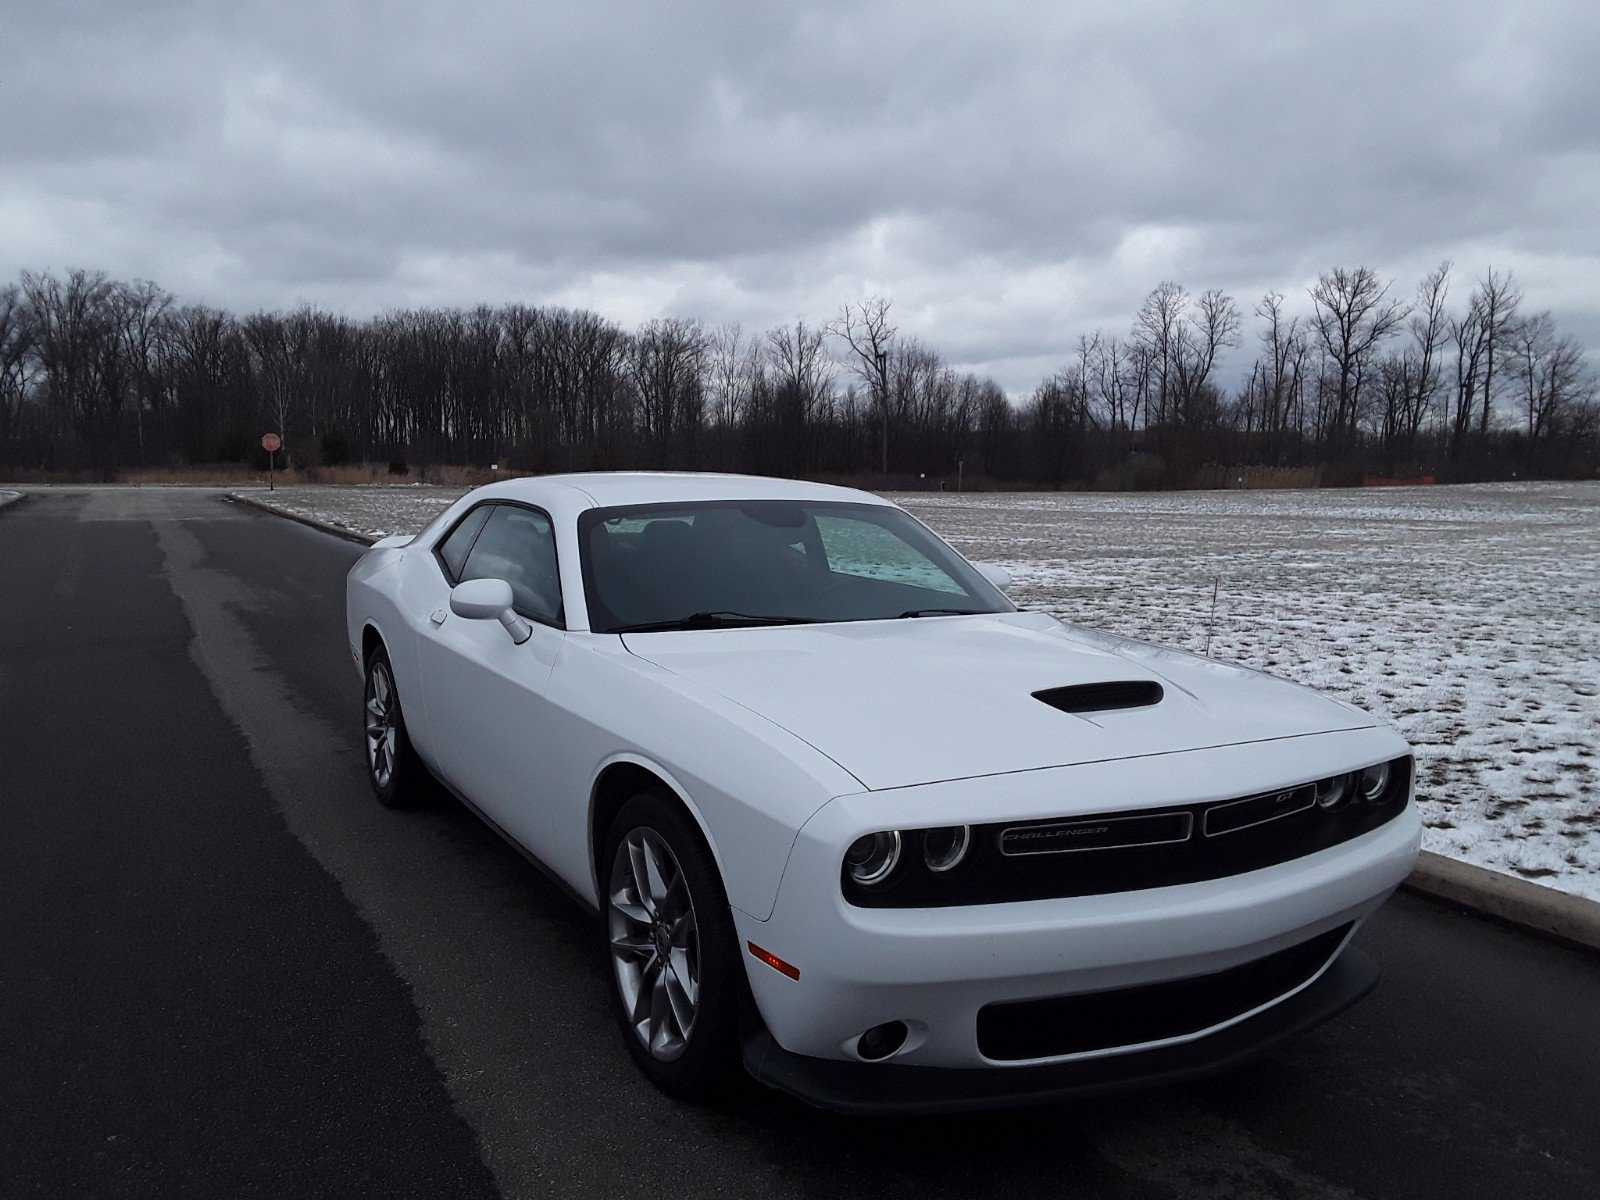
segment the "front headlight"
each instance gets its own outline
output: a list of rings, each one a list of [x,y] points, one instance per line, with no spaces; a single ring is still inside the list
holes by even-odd
[[[1385,762],[1368,767],[1361,772],[1358,785],[1362,797],[1368,804],[1375,805],[1385,802],[1391,778],[1391,763]]]
[[[1316,782],[1315,797],[1318,807],[1328,810],[1339,808],[1351,798],[1352,790],[1351,777],[1347,775],[1339,775]]]
[[[846,852],[845,867],[850,879],[859,886],[868,887],[881,883],[891,875],[901,858],[902,838],[898,831],[891,830],[866,835],[856,840]]]
[[[943,873],[953,869],[964,860],[971,845],[971,827],[966,825],[926,829],[922,834],[922,849],[924,863],[931,872]]]

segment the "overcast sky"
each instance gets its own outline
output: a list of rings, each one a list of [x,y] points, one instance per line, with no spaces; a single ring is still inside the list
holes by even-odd
[[[1247,312],[1268,287],[1306,308],[1305,287],[1330,266],[1371,265],[1408,295],[1427,268],[1454,259],[1458,301],[1488,265],[1514,272],[1533,308],[1548,308],[1600,358],[1600,5],[1591,0],[1318,3],[1314,0],[914,4],[583,2],[394,3],[0,0],[0,276],[81,266],[158,281],[182,298],[244,310],[311,303],[362,316],[393,307],[517,301],[591,307],[630,326],[653,315],[688,315],[758,330],[799,317],[820,322],[867,294],[891,296],[901,329],[1021,394],[1066,358],[1077,334],[1098,327],[1124,334],[1141,297],[1161,279],[1231,291]]]

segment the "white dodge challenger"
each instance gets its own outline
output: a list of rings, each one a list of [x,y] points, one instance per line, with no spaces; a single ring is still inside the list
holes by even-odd
[[[1008,602],[1004,570],[970,563],[897,505],[855,490],[771,479],[703,474],[590,474],[511,480],[468,493],[417,536],[381,540],[351,570],[346,594],[349,648],[363,679],[366,762],[379,801],[397,807],[426,794],[430,774],[599,915],[612,1001],[626,1045],[647,1077],[677,1096],[704,1095],[741,1062],[757,1079],[824,1107],[853,1112],[932,1112],[1052,1099],[1168,1082],[1220,1069],[1323,1020],[1369,990],[1377,971],[1349,940],[1411,868],[1420,840],[1410,748],[1389,725],[1350,706],[1252,670],[1079,628]]]

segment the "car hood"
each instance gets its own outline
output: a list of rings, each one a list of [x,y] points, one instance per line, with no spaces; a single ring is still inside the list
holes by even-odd
[[[629,652],[762,715],[834,760],[870,790],[1374,726],[1373,717],[1305,688],[1246,668],[1062,624],[1044,613],[1007,614],[625,635]],[[1034,697],[1035,692],[1076,685],[1126,681],[1157,682],[1165,694],[1151,706],[1081,713],[1066,712]]]

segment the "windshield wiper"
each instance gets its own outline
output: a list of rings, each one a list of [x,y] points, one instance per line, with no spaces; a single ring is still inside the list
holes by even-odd
[[[684,617],[667,620],[640,623],[614,628],[608,632],[619,634],[658,631],[705,629],[746,626],[771,626],[816,623],[814,618],[751,614],[727,610],[698,612]]]
[[[899,619],[949,615],[981,615],[984,610],[974,610],[951,608],[922,608],[904,611],[899,615]]]

